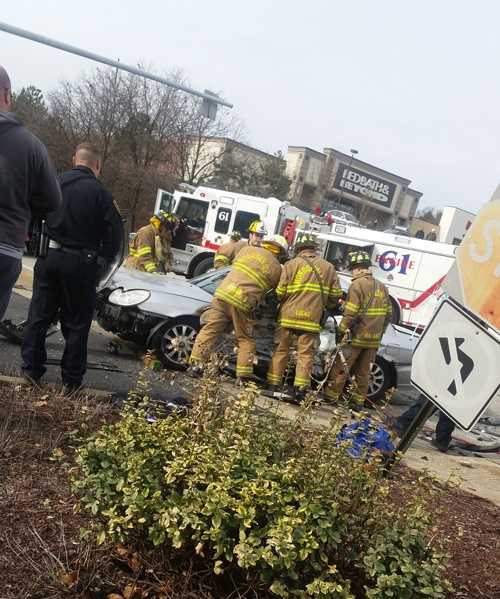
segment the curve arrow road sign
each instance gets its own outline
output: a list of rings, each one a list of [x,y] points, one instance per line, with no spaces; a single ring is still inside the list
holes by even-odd
[[[419,341],[413,354],[411,380],[412,384],[416,387],[442,411],[446,413],[458,426],[465,430],[470,430],[500,389],[500,336],[491,330],[487,330],[455,302],[448,299],[441,303]]]

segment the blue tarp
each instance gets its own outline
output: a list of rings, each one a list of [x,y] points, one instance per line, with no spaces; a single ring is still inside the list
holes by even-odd
[[[337,443],[350,441],[347,451],[350,456],[357,459],[364,456],[368,459],[373,450],[384,452],[393,452],[395,448],[389,433],[383,426],[373,423],[369,417],[363,419],[348,425],[347,424],[342,427],[336,438]]]

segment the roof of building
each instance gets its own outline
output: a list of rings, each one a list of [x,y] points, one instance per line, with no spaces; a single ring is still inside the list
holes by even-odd
[[[221,141],[235,145],[246,149],[270,159],[279,160],[285,160],[275,155],[253,147],[249,145],[244,143],[227,137],[211,136],[212,137],[207,137],[207,140],[214,141]]]
[[[288,145],[288,150],[292,150],[305,151],[310,152],[319,156],[326,158],[326,155],[322,152],[313,149],[305,146],[292,146]]]
[[[400,183],[407,186],[411,183],[411,180],[405,178],[395,174],[391,172],[369,163],[362,161],[355,157],[354,158],[350,155],[330,147],[324,147],[324,153],[330,152],[349,161],[352,161],[352,165],[357,166],[355,165],[363,166],[367,167],[382,175],[388,175]]]
[[[409,191],[412,195],[413,193],[417,199],[420,199],[421,196],[422,198],[423,192],[418,191],[408,187],[407,190],[408,193]]]
[[[468,210],[464,209],[460,207],[447,205],[442,207],[445,208],[449,208],[461,211],[462,212],[464,212],[472,216],[476,216],[476,213],[474,213]]]

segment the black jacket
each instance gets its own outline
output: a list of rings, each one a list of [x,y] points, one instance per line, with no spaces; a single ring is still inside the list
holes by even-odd
[[[108,261],[112,260],[121,249],[123,241],[123,222],[110,194],[98,180],[90,169],[84,166],[78,166],[60,175],[60,181],[63,199],[61,208],[50,214],[47,220],[47,231],[50,238],[65,246],[72,248],[79,248],[96,251]]]
[[[19,248],[23,248],[27,239],[28,229],[32,214],[36,217],[44,216],[48,213],[58,208],[61,202],[61,194],[56,174],[51,163],[46,149],[42,142],[21,125],[13,114],[0,112],[0,242]]]

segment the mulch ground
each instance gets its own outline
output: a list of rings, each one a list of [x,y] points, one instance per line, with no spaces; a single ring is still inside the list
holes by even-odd
[[[82,599],[202,599],[218,599],[230,593],[214,594],[204,582],[210,577],[210,572],[200,572],[199,564],[194,565],[185,560],[182,567],[171,562],[157,550],[154,554],[125,547],[96,546],[89,540],[81,539],[80,530],[90,525],[85,515],[74,512],[74,500],[68,484],[68,473],[73,465],[73,447],[76,435],[85,434],[118,417],[117,411],[111,406],[88,399],[69,400],[50,394],[37,393],[5,386],[0,388],[0,577],[0,598],[5,599],[66,599],[78,597]],[[446,574],[455,588],[452,598],[500,599],[500,579],[497,572],[500,559],[500,509],[487,501],[456,489],[450,488],[439,496],[435,507],[439,514],[435,535],[451,557]],[[396,476],[417,476],[410,471],[401,468]]]

